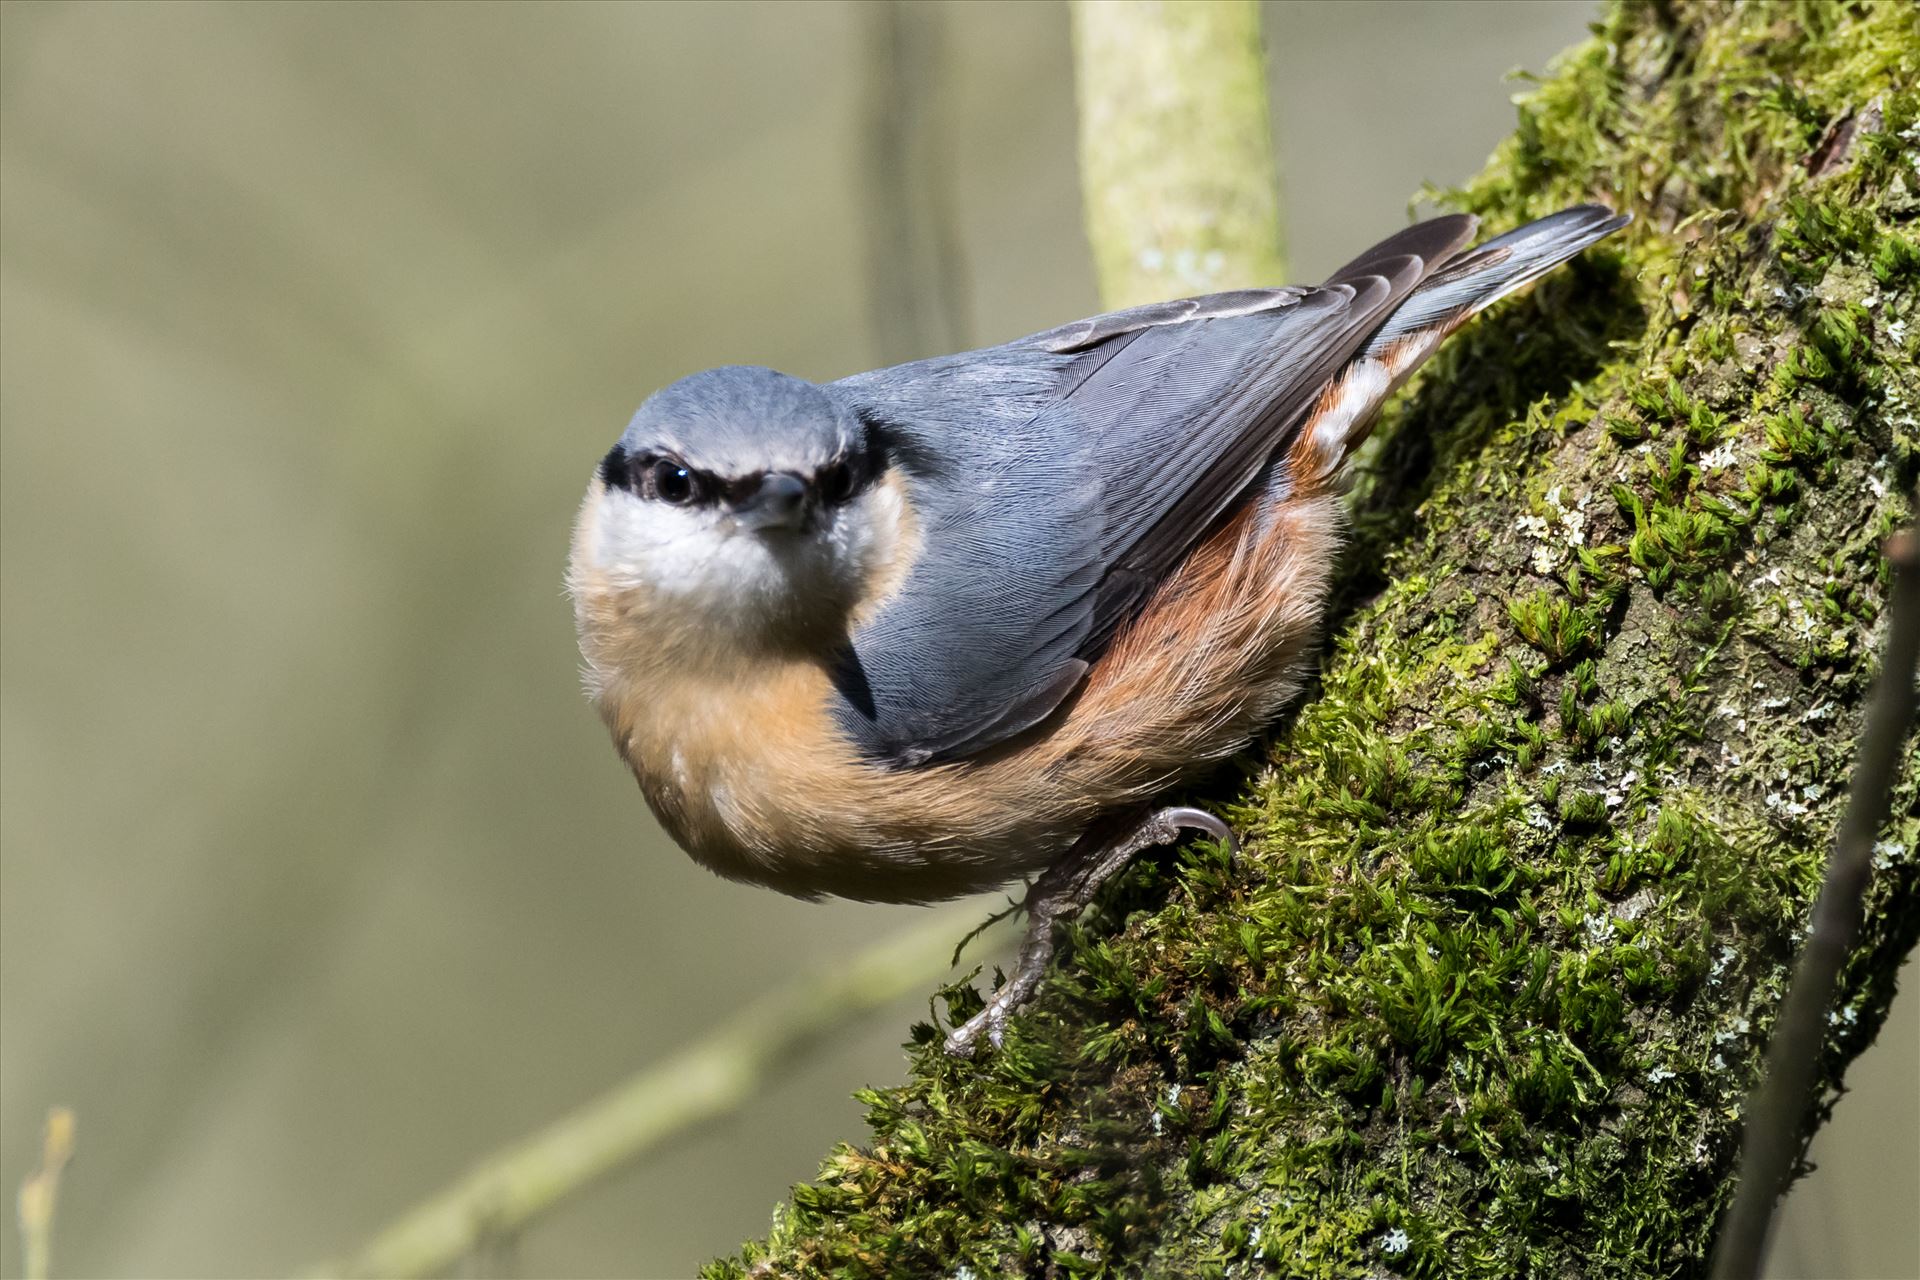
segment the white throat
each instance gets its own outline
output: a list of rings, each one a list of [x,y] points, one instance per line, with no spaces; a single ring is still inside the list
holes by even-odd
[[[584,589],[633,596],[657,621],[670,622],[675,635],[721,647],[781,644],[825,631],[842,636],[867,601],[876,580],[897,557],[903,536],[903,501],[898,483],[875,484],[850,502],[818,512],[812,527],[799,531],[753,529],[711,506],[685,507],[643,499],[623,490],[596,487],[581,515],[569,583],[577,598]]]

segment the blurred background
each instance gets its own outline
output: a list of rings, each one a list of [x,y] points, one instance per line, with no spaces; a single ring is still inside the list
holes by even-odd
[[[68,1276],[281,1275],[344,1250],[478,1159],[694,1038],[771,985],[920,919],[912,909],[800,903],[716,881],[664,841],[582,697],[560,575],[571,517],[589,470],[648,391],[701,366],[755,362],[822,379],[954,345],[996,342],[1098,310],[1077,204],[1067,13],[1060,4],[937,4],[901,23],[859,3],[587,6],[10,3],[0,8],[0,1181],[11,1201],[53,1102],[78,1110],[80,1153],[61,1190],[54,1269]],[[1513,124],[1511,68],[1541,69],[1593,16],[1586,3],[1354,3],[1269,5],[1267,37],[1293,275],[1310,280],[1404,221],[1410,193],[1470,175]],[[567,1204],[517,1242],[522,1275],[679,1275],[765,1229],[771,1207],[837,1140],[862,1133],[852,1089],[901,1078],[899,1042],[925,995],[851,1026],[743,1108]],[[1920,1017],[1908,992],[1816,1153],[1824,1168],[1794,1196],[1777,1276],[1912,1275],[1920,1256],[1897,1239],[1920,1194],[1913,1068]],[[905,93],[917,131],[903,152],[884,127]],[[919,248],[887,237],[892,216],[933,220]],[[12,1213],[0,1228],[0,1273],[21,1267]]]

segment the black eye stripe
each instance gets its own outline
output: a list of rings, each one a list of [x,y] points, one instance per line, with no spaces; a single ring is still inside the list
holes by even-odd
[[[720,488],[729,502],[735,504],[745,502],[757,492],[763,479],[764,473],[756,472],[749,475],[720,482]]]
[[[816,474],[814,483],[817,491],[825,501],[837,503],[847,501],[857,489],[858,474],[850,461],[843,459],[826,467]]]
[[[825,501],[837,504],[849,501],[863,491],[877,475],[879,468],[876,459],[869,453],[862,452],[845,455],[817,471],[812,481],[816,490]]]
[[[629,456],[621,446],[615,445],[602,460],[598,469],[599,477],[608,488],[629,488],[632,480]]]
[[[758,471],[739,477],[724,477],[690,466],[671,453],[649,451],[632,453],[617,445],[604,456],[596,470],[606,487],[624,489],[646,499],[664,501],[671,505],[708,505],[719,500],[735,504],[747,501],[758,492],[768,472]],[[810,487],[821,501],[836,504],[851,500],[870,484],[879,469],[874,458],[864,452],[845,455],[815,470],[807,479]],[[679,474],[667,475],[667,467]]]

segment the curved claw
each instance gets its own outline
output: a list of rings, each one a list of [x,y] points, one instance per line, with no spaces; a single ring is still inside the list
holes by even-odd
[[[1217,840],[1233,855],[1239,854],[1239,844],[1233,831],[1222,819],[1201,809],[1190,807],[1171,807],[1155,813],[1152,819],[1167,831],[1166,839],[1170,841],[1182,830],[1198,831]]]

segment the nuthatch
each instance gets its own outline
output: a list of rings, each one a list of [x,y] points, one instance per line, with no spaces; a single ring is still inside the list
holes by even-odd
[[[648,398],[597,469],[577,521],[568,578],[591,695],[659,821],[694,858],[720,874],[802,896],[922,902],[979,890],[1037,871],[1017,971],[947,1046],[964,1054],[1031,992],[1052,952],[1051,929],[1142,849],[1191,828],[1231,841],[1220,820],[1196,809],[1151,809],[1151,801],[1244,746],[1299,690],[1341,540],[1341,474],[1384,399],[1469,317],[1627,223],[1604,207],[1581,205],[1464,251],[1477,223],[1466,214],[1434,218],[1387,238],[1319,286],[1242,290],[1104,314],[996,347],[887,368],[819,385],[759,367],[723,367],[689,376]]]

